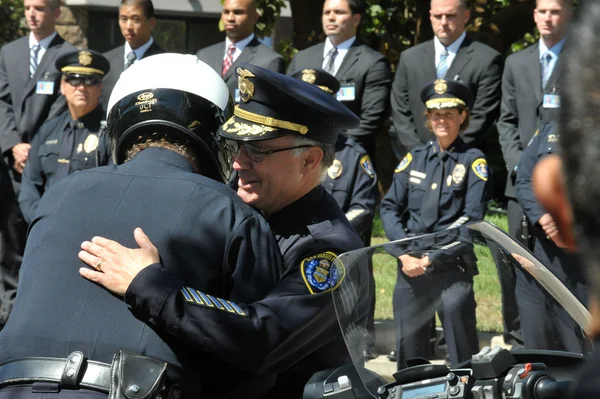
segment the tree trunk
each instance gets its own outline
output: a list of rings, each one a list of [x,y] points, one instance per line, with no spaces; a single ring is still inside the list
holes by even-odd
[[[290,0],[290,5],[292,13],[293,27],[293,35],[292,39],[294,47],[300,50],[304,49],[325,39],[324,38],[321,21],[321,17],[324,0]]]

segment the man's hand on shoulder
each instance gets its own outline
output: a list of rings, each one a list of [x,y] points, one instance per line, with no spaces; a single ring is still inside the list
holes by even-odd
[[[117,242],[101,237],[94,237],[91,242],[86,241],[81,244],[82,251],[78,254],[79,258],[94,270],[80,267],[79,272],[83,277],[104,287],[117,295],[124,296],[135,277],[145,268],[160,261],[158,250],[140,228],[135,228],[134,237],[140,248],[136,249],[127,248]]]

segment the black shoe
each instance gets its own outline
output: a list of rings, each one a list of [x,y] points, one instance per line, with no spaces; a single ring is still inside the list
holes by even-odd
[[[368,349],[364,351],[363,352],[363,356],[365,361],[367,361],[375,359],[377,356],[377,354],[372,349]]]
[[[387,356],[388,360],[392,362],[397,362],[396,352],[395,351],[391,351]]]

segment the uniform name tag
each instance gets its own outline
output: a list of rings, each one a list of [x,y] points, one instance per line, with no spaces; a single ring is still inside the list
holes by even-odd
[[[355,88],[354,84],[346,84],[342,86],[341,85],[340,89],[337,94],[336,97],[338,101],[354,101],[355,99]]]
[[[546,108],[560,108],[560,96],[557,94],[545,94],[543,98],[543,107]]]
[[[239,89],[236,89],[235,91],[234,100],[236,104],[240,102],[240,93]]]
[[[49,95],[53,95],[54,93],[54,81],[50,81],[40,80],[37,82],[36,89],[36,93],[38,94]]]

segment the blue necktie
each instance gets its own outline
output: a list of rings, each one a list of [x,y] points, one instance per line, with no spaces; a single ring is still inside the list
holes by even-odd
[[[447,59],[449,54],[447,49],[444,49],[442,53],[440,55],[440,59],[436,69],[437,77],[438,78],[444,78],[447,72],[448,68]]]
[[[30,78],[32,78],[35,73],[36,69],[37,69],[38,63],[37,59],[40,48],[40,44],[35,44],[31,47],[30,54],[30,61],[29,66]]]
[[[541,63],[542,71],[542,88],[546,88],[545,87],[552,73],[552,69],[551,69],[550,65],[553,59],[553,58],[552,54],[548,51],[543,55]]]

